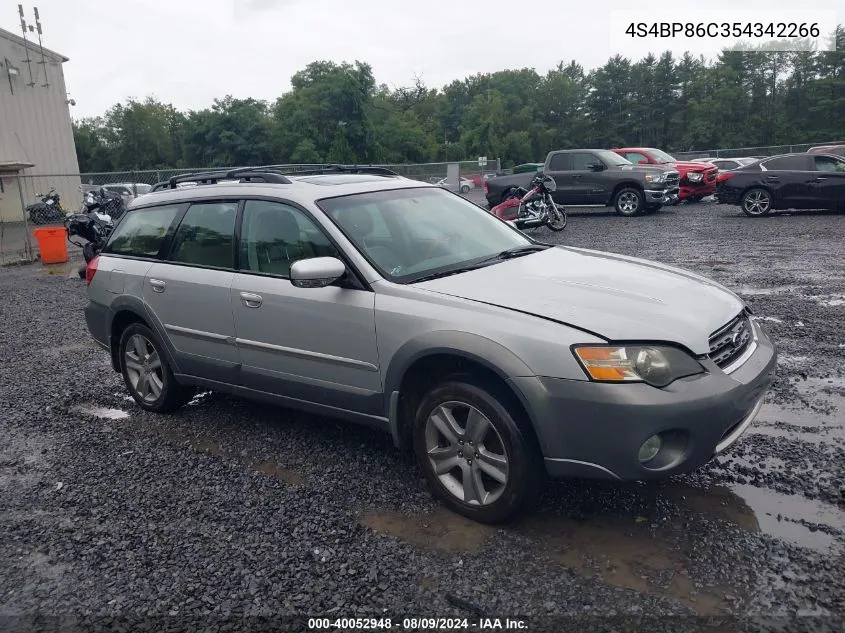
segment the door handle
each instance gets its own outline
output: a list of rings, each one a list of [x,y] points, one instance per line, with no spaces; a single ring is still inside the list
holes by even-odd
[[[824,181],[828,178],[826,177],[817,177],[816,176],[815,181],[819,182]]]
[[[574,175],[573,174],[573,179],[578,180],[582,178],[582,175],[578,174]]]
[[[165,291],[166,286],[166,282],[162,280],[154,279],[150,278],[149,282],[154,292],[161,293]]]
[[[241,292],[240,297],[244,305],[249,308],[257,308],[261,306],[263,300],[261,296],[257,294],[245,292]]]
[[[775,182],[779,182],[780,178],[776,176],[767,176],[766,179],[766,181]]]

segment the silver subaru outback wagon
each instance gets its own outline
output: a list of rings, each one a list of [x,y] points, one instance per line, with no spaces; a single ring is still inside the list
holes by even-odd
[[[585,477],[630,480],[664,477],[698,468],[732,445],[750,426],[773,379],[777,350],[749,309],[733,292],[697,274],[647,260],[538,242],[461,197],[444,189],[373,169],[286,177],[271,171],[238,173],[227,183],[213,177],[187,189],[175,180],[133,202],[101,253],[88,267],[87,323],[92,336],[108,353],[139,407],[162,414],[184,404],[196,388],[216,390],[367,424],[391,433],[396,447],[413,451],[435,494],[451,509],[481,522],[504,522],[537,501],[545,478]]]

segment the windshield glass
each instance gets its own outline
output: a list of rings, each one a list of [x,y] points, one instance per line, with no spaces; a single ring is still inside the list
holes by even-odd
[[[631,165],[633,163],[624,157],[610,150],[602,150],[595,152],[608,166],[616,166]]]
[[[658,149],[649,149],[648,152],[652,155],[653,159],[661,163],[676,162],[676,159],[667,153],[662,151]]]
[[[398,283],[407,283],[438,273],[446,273],[477,264],[506,250],[531,244],[531,240],[508,224],[461,197],[440,188],[434,187],[391,190],[321,200],[316,203],[340,228],[385,278]]]

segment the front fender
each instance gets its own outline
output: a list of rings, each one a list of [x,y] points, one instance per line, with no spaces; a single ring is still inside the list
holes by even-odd
[[[398,349],[390,361],[384,377],[385,410],[395,407],[395,397],[391,403],[392,394],[399,392],[403,377],[416,360],[432,355],[445,354],[461,357],[479,364],[494,372],[507,382],[516,377],[532,377],[536,375],[524,361],[508,349],[493,340],[477,334],[462,331],[445,330],[429,332],[409,340]],[[517,395],[523,404],[527,406],[524,396],[517,390]]]

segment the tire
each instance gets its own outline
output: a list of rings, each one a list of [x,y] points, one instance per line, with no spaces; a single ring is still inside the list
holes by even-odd
[[[47,213],[48,209],[46,204],[38,203],[28,208],[29,217],[31,222],[36,225],[41,225],[46,224],[48,220]]]
[[[132,323],[122,333],[119,345],[119,354],[120,368],[128,391],[138,405],[145,410],[160,413],[172,411],[187,403],[191,396],[191,390],[183,388],[176,380],[162,351],[165,348],[155,333],[145,325],[138,323]],[[143,368],[147,369],[146,388],[137,387],[144,376]],[[145,358],[141,358],[143,349],[147,354]],[[128,366],[129,361],[134,361],[134,366]],[[127,356],[127,352],[132,352],[132,358]]]
[[[643,195],[641,191],[632,187],[624,187],[619,190],[614,198],[614,207],[617,213],[626,217],[631,217],[640,214],[644,205]]]
[[[540,498],[545,474],[542,456],[533,436],[519,425],[507,406],[469,376],[455,376],[434,387],[423,399],[416,412],[413,433],[415,455],[435,496],[446,506],[458,514],[482,523],[502,523],[534,507]],[[483,433],[475,435],[474,446],[470,442],[471,435],[466,429],[470,412],[478,423],[474,429],[484,429]],[[457,427],[449,423],[443,409],[451,412]],[[440,474],[435,471],[435,461],[441,466]],[[430,456],[437,451],[441,454],[436,460]],[[468,445],[472,453],[465,450]],[[478,459],[485,454],[489,457]],[[497,478],[490,476],[491,471]]]
[[[565,209],[562,205],[555,205],[557,209],[560,216],[560,220],[556,219],[552,220],[547,218],[546,226],[553,232],[559,232],[564,230],[567,224],[567,215]]]
[[[742,196],[740,203],[743,212],[750,217],[761,217],[767,215],[771,210],[772,197],[769,191],[760,187],[755,187],[745,192]]]
[[[471,188],[465,185],[460,188],[460,192],[463,194],[469,193],[470,189]]]
[[[96,250],[94,244],[90,242],[86,242],[83,247],[83,257],[86,263],[90,262],[96,255]]]

